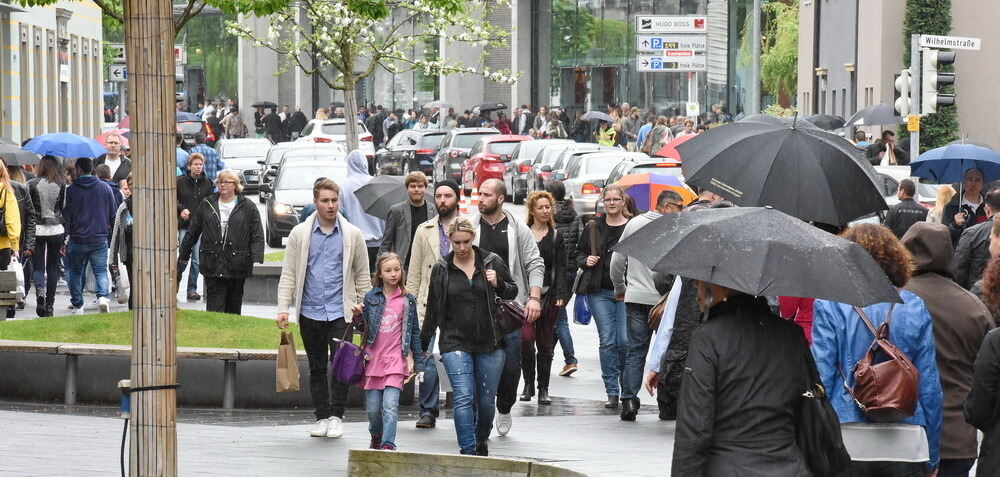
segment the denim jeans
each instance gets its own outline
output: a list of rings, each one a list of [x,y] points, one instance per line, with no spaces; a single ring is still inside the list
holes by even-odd
[[[648,315],[653,306],[634,303],[626,303],[627,337],[628,345],[622,379],[623,387],[621,395],[621,399],[637,398],[641,388],[646,356],[649,350],[652,335],[652,331],[648,324]]]
[[[471,354],[460,351],[444,353],[442,359],[454,392],[453,418],[461,454],[475,455],[476,443],[487,440],[490,434],[495,413],[495,399],[501,373],[504,366],[505,350],[500,349],[487,353],[477,353]]]
[[[578,360],[575,356],[574,346],[568,323],[567,307],[563,305],[560,309],[555,321],[555,332],[557,340],[564,353],[565,364],[577,364]]]
[[[521,332],[520,329],[506,335],[504,339],[506,346],[505,350],[506,354],[497,392],[496,405],[498,411],[503,414],[509,414],[512,407],[517,402],[517,391],[521,378]]]
[[[924,463],[900,462],[869,461],[852,461],[850,468],[842,475],[845,477],[924,477]]]
[[[394,439],[396,434],[398,415],[398,406],[401,390],[387,385],[383,390],[374,389],[365,391],[366,401],[366,410],[369,421],[369,430],[372,435],[381,434],[382,438],[381,445],[390,444],[396,446]]]
[[[60,273],[60,255],[59,250],[63,243],[63,234],[48,236],[37,236],[32,257],[34,266],[32,279],[36,288],[36,296],[54,297],[56,292]]]
[[[627,349],[627,333],[625,304],[615,300],[613,291],[607,290],[601,290],[600,292],[588,295],[590,309],[599,334],[599,354],[601,366],[602,378],[605,384],[606,392],[609,396],[620,396],[620,382]]]
[[[71,296],[71,303],[74,308],[82,308],[84,304],[83,295],[83,286],[86,264],[89,262],[95,278],[95,293],[98,298],[109,296],[107,257],[108,257],[108,246],[106,242],[95,244],[76,244],[71,241],[67,246],[67,254],[69,259],[68,284]]]
[[[436,419],[439,415],[439,408],[440,388],[437,367],[433,357],[433,350],[435,341],[435,337],[432,336],[430,343],[426,352],[432,356],[425,359],[421,356],[417,357],[417,365],[423,368],[423,379],[419,386],[419,394],[420,416],[430,416]]]
[[[200,268],[200,261],[199,257],[200,245],[200,237],[192,249],[189,264],[187,293],[190,294],[197,292],[197,285]],[[179,229],[178,234],[179,232],[178,244],[182,243],[188,232],[188,229]],[[184,270],[178,270],[178,274],[184,273]]]

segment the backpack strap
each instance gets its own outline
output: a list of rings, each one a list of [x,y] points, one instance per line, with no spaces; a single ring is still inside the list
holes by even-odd
[[[869,319],[861,307],[857,306],[853,307],[876,339],[882,338]],[[838,365],[838,371],[842,378],[844,387],[847,392],[861,409],[864,410],[864,406],[858,401],[853,392],[853,389],[848,385],[847,378],[842,368]],[[888,333],[888,326],[891,320],[893,310],[895,303],[891,303],[884,324],[886,328],[886,333]]]

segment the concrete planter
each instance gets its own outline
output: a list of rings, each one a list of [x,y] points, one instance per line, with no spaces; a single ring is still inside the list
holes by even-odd
[[[244,287],[244,302],[259,304],[277,304],[277,292],[282,266],[282,262],[267,262],[262,264],[254,264],[253,274],[246,279]]]

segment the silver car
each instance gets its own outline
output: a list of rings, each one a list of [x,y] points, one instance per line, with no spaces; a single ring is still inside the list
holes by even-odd
[[[575,141],[564,139],[540,139],[538,140],[520,142],[513,152],[508,160],[506,160],[504,180],[507,186],[508,194],[511,194],[514,204],[521,204],[532,190],[528,184],[532,167],[544,151],[559,145],[569,146]],[[503,155],[500,160],[504,160]]]
[[[272,146],[270,140],[262,138],[237,138],[233,139],[223,139],[217,143],[216,148],[226,168],[235,171],[243,184],[245,192],[258,191],[260,183],[259,179],[260,167],[259,161],[265,160],[268,149]]]
[[[573,156],[567,164],[566,175],[564,182],[568,197],[572,199],[577,214],[581,216],[593,215],[601,190],[595,182],[606,180],[610,173],[620,162],[628,157],[645,157],[646,154],[620,151],[595,151]]]

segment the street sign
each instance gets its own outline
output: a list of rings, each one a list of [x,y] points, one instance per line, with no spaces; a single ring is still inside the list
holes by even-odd
[[[981,38],[954,37],[950,36],[924,35],[920,35],[919,47],[976,50],[980,50],[981,44]]]
[[[686,50],[703,51],[707,50],[707,37],[704,35],[636,35],[636,51]]]
[[[120,44],[114,43],[112,44],[108,44],[110,55],[109,61],[113,63],[125,63],[126,58],[125,53],[125,44]]]
[[[108,66],[108,76],[107,80],[111,82],[127,82],[127,70],[126,65],[122,64],[113,64]]]
[[[706,16],[675,16],[653,15],[636,15],[636,31],[639,33],[704,33],[707,31],[706,26]]]
[[[920,129],[920,115],[908,115],[907,118],[907,132],[918,132]]]
[[[688,117],[696,117],[700,115],[700,106],[698,102],[686,102],[686,112]]]
[[[183,44],[178,44],[180,45],[175,44],[173,50],[174,55],[175,59],[175,63],[180,64],[187,64],[186,49]]]
[[[705,55],[699,55],[682,57],[655,55],[637,55],[636,62],[637,71],[644,72],[674,72],[707,71],[707,60]]]

